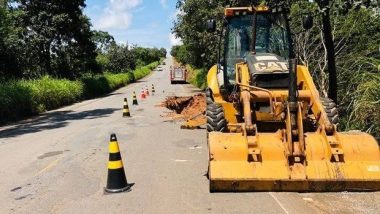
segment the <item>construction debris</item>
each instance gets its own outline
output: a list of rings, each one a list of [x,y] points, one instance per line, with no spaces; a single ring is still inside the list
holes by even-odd
[[[189,129],[193,129],[198,128],[206,123],[206,118],[205,114],[206,106],[206,100],[204,94],[197,94],[197,95],[185,97],[179,97],[175,96],[167,97],[165,102],[163,102],[160,106],[167,108],[175,112],[165,115],[165,117],[170,117],[174,121],[186,121],[186,123],[180,127],[182,128]]]
[[[172,97],[167,97],[165,103],[164,101],[164,106],[169,109],[174,111],[178,114],[181,114],[184,109],[188,106],[189,106],[190,101],[194,100],[193,99],[193,97],[180,97],[174,96]]]

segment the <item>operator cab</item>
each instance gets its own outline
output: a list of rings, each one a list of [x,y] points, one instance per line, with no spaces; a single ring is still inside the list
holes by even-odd
[[[252,7],[230,8],[225,9],[226,25],[224,40],[224,54],[223,73],[225,85],[235,85],[235,68],[237,63],[243,62],[247,63],[251,74],[252,85],[264,88],[283,89],[289,87],[289,73],[288,69],[289,49],[288,33],[285,20],[285,15],[281,13],[274,13],[264,6]]]

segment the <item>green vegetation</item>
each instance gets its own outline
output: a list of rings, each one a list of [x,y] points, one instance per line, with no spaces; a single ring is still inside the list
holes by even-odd
[[[3,122],[19,119],[24,117],[41,113],[47,110],[50,110],[82,100],[86,98],[92,98],[103,95],[128,84],[149,74],[152,69],[157,66],[160,62],[154,62],[146,66],[137,69],[133,72],[121,73],[106,73],[102,75],[88,75],[76,81],[73,81],[65,79],[57,79],[46,76],[33,80],[16,80],[4,82],[0,85],[0,102],[2,105],[0,109],[0,123]]]
[[[83,93],[85,99],[86,97],[87,99],[96,97],[100,95],[103,95],[121,87],[122,87],[134,81],[135,79],[133,73],[129,72],[127,73],[120,73],[118,74],[106,73],[103,75],[96,75],[82,78],[81,81],[82,81],[84,85],[84,89]]]
[[[32,80],[23,80],[6,82],[0,85],[0,101],[2,105],[0,111],[0,117],[2,121],[18,119],[25,116],[39,113],[78,101],[82,96],[84,86],[82,82],[78,81],[71,81],[63,79],[60,80],[51,78],[47,76],[40,79]]]
[[[146,66],[138,68],[134,71],[134,75],[136,79],[139,79],[147,75],[156,67],[160,64],[159,62],[155,62],[155,63],[150,64]]]
[[[351,0],[345,1],[318,0],[313,3],[309,1],[291,0],[292,8],[292,28],[295,35],[295,48],[300,63],[308,66],[314,78],[316,84],[322,96],[327,96],[329,86],[325,44],[321,35],[322,23],[320,6],[316,3],[327,2],[330,7],[330,16],[336,53],[336,59],[338,82],[338,102],[340,117],[339,129],[343,130],[358,129],[371,133],[380,140],[380,94],[379,90],[380,80],[380,53],[379,49],[380,39],[380,15],[375,11],[380,11],[380,1],[375,0],[367,1],[355,1]],[[177,20],[174,24],[173,32],[182,39],[183,44],[172,48],[171,53],[180,63],[189,65],[194,69],[191,80],[196,85],[204,85],[206,70],[217,63],[218,37],[220,33],[207,33],[205,27],[206,20],[213,19],[217,20],[217,32],[223,32],[223,9],[227,4],[231,6],[246,5],[255,1],[234,0],[230,1],[210,1],[194,0],[182,1],[178,0],[177,6],[181,13],[177,15]],[[314,15],[314,26],[310,31],[302,32],[302,18],[305,13],[310,13]],[[257,3],[265,2],[258,0]]]
[[[193,85],[203,90],[207,88],[206,77],[207,79],[207,74],[208,70],[206,69],[200,68],[202,69],[194,69],[192,66],[188,65],[187,64],[186,68],[188,72],[188,81]]]
[[[362,129],[379,137],[380,129],[380,80],[380,73],[375,74],[367,74],[363,77],[362,84],[359,85],[356,92],[353,94],[352,105],[349,109],[350,113],[345,122],[346,126],[351,129]]]
[[[128,84],[149,74],[150,72],[166,54],[166,49],[148,48],[117,44],[108,32],[91,30],[90,19],[82,13],[85,6],[85,0],[60,1],[46,0],[4,0],[0,4],[0,123],[15,120],[73,103],[78,101],[103,95]]]

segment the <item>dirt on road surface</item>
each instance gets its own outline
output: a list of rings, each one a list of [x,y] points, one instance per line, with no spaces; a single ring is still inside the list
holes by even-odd
[[[0,127],[0,213],[92,213],[151,213],[156,214],[165,213],[237,213],[241,214],[262,213],[284,214],[304,213],[380,213],[380,192],[364,193],[273,193],[263,192],[241,193],[220,193],[210,194],[209,189],[209,181],[205,175],[208,167],[207,133],[205,129],[181,130],[177,122],[161,116],[169,110],[165,107],[154,106],[170,97],[192,97],[181,111],[186,117],[201,111],[205,106],[200,90],[189,85],[170,85],[169,70],[172,60],[167,58],[163,72],[154,72],[146,78],[101,98],[86,101],[46,113],[32,120],[18,122],[12,125]],[[128,182],[134,184],[130,192],[104,195],[104,188],[107,182],[108,145],[110,133],[116,133],[118,140]],[[145,85],[152,85],[156,87],[156,94],[143,100],[139,99],[139,106],[134,106],[129,102],[131,117],[122,118],[124,97],[132,102],[133,91],[139,92]],[[196,112],[186,107],[195,106]]]
[[[176,113],[174,114],[170,113],[166,115],[166,117],[170,117],[174,120],[182,120],[205,121],[206,119],[205,113],[206,109],[206,101],[205,94],[195,94],[197,95],[189,96],[178,97],[176,96],[171,96],[167,97],[165,101],[160,105],[158,106],[166,107]]]

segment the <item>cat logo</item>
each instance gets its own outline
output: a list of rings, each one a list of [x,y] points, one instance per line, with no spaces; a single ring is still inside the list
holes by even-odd
[[[288,71],[288,67],[286,62],[258,62],[260,63],[255,63],[254,66],[256,70],[256,71],[261,72],[284,72]]]

